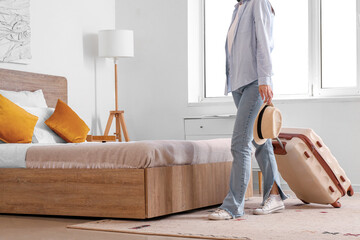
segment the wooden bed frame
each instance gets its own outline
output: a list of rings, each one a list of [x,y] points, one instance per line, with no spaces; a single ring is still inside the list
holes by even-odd
[[[229,179],[232,162],[222,162],[205,164],[172,166],[141,169],[8,169],[0,168],[0,213],[46,215],[83,216],[96,217],[142,219],[149,218],[220,204],[228,192]],[[24,90],[32,91],[42,89],[49,107],[55,107],[58,98],[67,102],[67,80],[63,77],[0,69],[0,89],[17,91]],[[245,197],[253,196],[252,176]]]

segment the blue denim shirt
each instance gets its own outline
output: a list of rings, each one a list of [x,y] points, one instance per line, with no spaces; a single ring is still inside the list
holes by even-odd
[[[243,2],[239,14],[239,20],[232,47],[231,53],[228,53],[228,44],[226,40],[226,80],[225,95],[235,90],[258,79],[259,85],[272,85],[271,75],[273,75],[272,70],[272,65],[271,54],[273,47],[273,41],[272,34],[274,15],[273,16],[271,5],[268,0],[243,0]],[[232,22],[234,21],[240,2],[235,7],[232,18]]]

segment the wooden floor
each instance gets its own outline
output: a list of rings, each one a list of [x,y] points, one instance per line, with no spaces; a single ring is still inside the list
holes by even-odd
[[[190,239],[188,238],[176,238],[170,237],[150,236],[130,234],[117,233],[94,231],[83,230],[67,229],[66,226],[68,225],[86,222],[94,220],[85,218],[81,219],[77,218],[42,217],[38,216],[1,215],[0,216],[0,239],[3,240],[116,240],[179,240]]]

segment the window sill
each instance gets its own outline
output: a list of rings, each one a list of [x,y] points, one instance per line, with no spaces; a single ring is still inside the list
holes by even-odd
[[[295,95],[291,96],[286,96],[274,98],[273,101],[276,104],[300,103],[309,103],[330,102],[360,102],[360,95],[358,96],[328,96],[320,97],[298,96]],[[194,102],[188,103],[188,107],[199,107],[210,106],[229,105],[233,105],[233,101],[232,97],[221,97],[217,98],[213,97],[215,98],[206,98],[199,102]]]
[[[273,102],[278,104],[295,103],[311,103],[328,102],[332,103],[335,102],[360,102],[360,96],[325,96],[321,97],[313,96],[314,97],[306,96],[288,96],[286,97],[280,97],[273,99]]]
[[[221,97],[205,98],[201,100],[198,102],[190,102],[188,103],[188,107],[195,107],[210,106],[214,106],[234,104],[233,101],[232,97],[228,96],[229,97]]]

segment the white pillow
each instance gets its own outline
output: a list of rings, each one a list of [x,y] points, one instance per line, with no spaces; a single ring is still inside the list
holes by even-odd
[[[35,143],[65,143],[66,141],[64,140],[54,132],[44,123],[53,113],[55,109],[53,108],[38,108],[26,107],[22,107],[23,109],[39,118],[34,129],[33,137],[32,142]]]
[[[43,90],[38,90],[33,92],[29,91],[20,91],[18,92],[14,91],[0,90],[0,94],[2,95],[11,101],[20,106],[33,107],[47,108],[48,107],[42,91]]]

